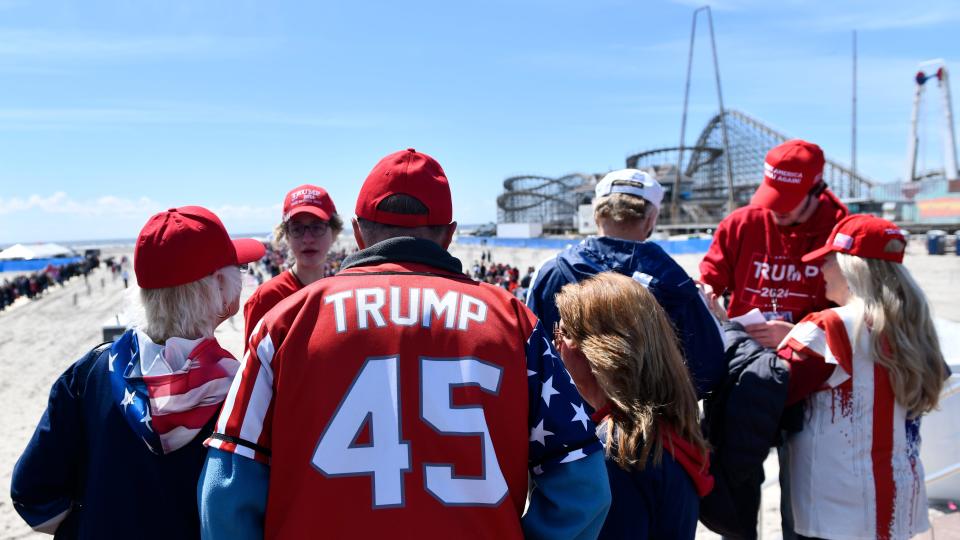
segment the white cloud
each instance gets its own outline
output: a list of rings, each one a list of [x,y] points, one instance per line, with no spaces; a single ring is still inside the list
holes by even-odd
[[[292,114],[274,111],[240,108],[229,108],[181,103],[136,103],[126,106],[94,107],[0,108],[0,130],[11,131],[34,130],[77,130],[132,125],[276,125],[321,128],[345,128],[374,127],[385,122],[399,120],[392,115],[383,115],[367,112],[320,115],[306,113]]]
[[[706,5],[710,6],[712,10],[721,11],[733,11],[756,10],[762,9],[772,5],[781,8],[784,6],[799,6],[805,3],[803,0],[786,0],[776,3],[772,3],[766,0],[673,0],[673,3],[688,6],[694,8],[698,8]]]
[[[67,214],[92,217],[109,216],[134,216],[139,215],[148,216],[167,208],[166,204],[154,200],[148,197],[141,197],[133,199],[107,195],[85,199],[75,199],[62,190],[49,195],[32,194],[26,197],[0,198],[0,215],[19,213]],[[240,221],[248,219],[275,218],[281,214],[280,204],[265,205],[261,206],[225,204],[208,208],[224,220],[233,220]]]
[[[837,12],[836,7],[819,12],[828,15],[819,15],[808,19],[811,25],[820,30],[841,30],[848,31],[852,29],[871,31],[923,28],[960,22],[960,9],[954,0],[927,2],[922,5],[906,2],[881,2],[877,4],[864,5],[862,10]],[[811,13],[819,13],[815,8]]]
[[[47,196],[34,194],[24,198],[17,197],[7,198],[0,198],[0,215],[27,212],[37,212],[49,214],[71,214],[83,216],[128,216],[153,212],[160,208],[160,204],[146,197],[142,197],[138,199],[125,199],[113,196],[103,196],[87,200],[77,200],[70,197],[67,193],[60,191]]]
[[[821,31],[880,30],[919,28],[960,22],[960,10],[955,0],[926,0],[922,2],[904,2],[900,0],[861,0],[842,2],[831,0],[790,0],[775,2],[764,0],[671,0],[676,4],[697,8],[708,4],[714,11],[761,14],[773,16],[792,25],[805,25]]]
[[[269,41],[231,38],[203,35],[139,36],[135,37],[119,36],[110,37],[39,30],[7,30],[0,30],[0,60],[45,60],[63,63],[79,60],[96,61],[139,60],[147,58],[191,58],[200,55],[227,56],[241,56],[272,46]]]
[[[24,197],[0,198],[0,243],[11,243],[23,241],[91,240],[113,238],[133,238],[151,215],[170,207],[169,202],[157,201],[149,197],[129,198],[107,195],[84,198],[75,198],[62,190],[51,194],[34,194]],[[231,234],[259,233],[271,230],[281,214],[280,204],[262,205],[208,204],[203,201],[197,201],[201,206],[205,206],[217,215]]]
[[[253,220],[277,220],[282,213],[282,209],[280,204],[266,205],[262,206],[244,205],[230,205],[228,204],[210,208],[212,211],[225,221],[230,221],[241,222]]]

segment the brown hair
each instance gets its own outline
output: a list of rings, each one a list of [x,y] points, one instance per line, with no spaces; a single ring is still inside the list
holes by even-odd
[[[611,412],[606,449],[608,455],[615,451],[614,459],[621,468],[642,470],[652,453],[654,464],[660,463],[663,446],[659,423],[667,423],[680,436],[705,453],[708,448],[699,428],[699,412],[695,391],[681,354],[674,329],[662,307],[642,285],[628,277],[614,272],[604,272],[582,282],[565,285],[555,299],[566,335],[576,343],[588,360],[592,372],[609,400]]]
[[[598,220],[602,218],[610,219],[617,223],[633,223],[643,221],[649,213],[652,206],[645,198],[623,193],[613,193],[609,195],[597,198],[594,202],[594,219]],[[634,182],[624,181],[615,181],[613,185],[632,185],[642,188],[643,186]]]

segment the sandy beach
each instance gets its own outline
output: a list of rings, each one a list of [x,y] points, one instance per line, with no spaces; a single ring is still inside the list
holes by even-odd
[[[0,481],[6,490],[9,485],[14,464],[30,437],[44,409],[51,385],[69,365],[101,340],[101,325],[122,311],[136,284],[125,290],[121,279],[113,279],[104,266],[89,276],[89,289],[82,278],[73,279],[62,287],[53,287],[36,301],[22,301],[0,315],[0,398],[5,406],[0,413],[0,426],[6,435],[0,445]],[[936,317],[960,324],[960,308],[956,292],[960,286],[960,256],[951,255],[934,257],[926,255],[921,244],[914,243],[905,262],[930,299]],[[0,538],[40,538],[44,536],[32,532],[13,510],[9,495],[0,498]],[[492,248],[493,260],[517,266],[523,271],[552,255],[556,251]],[[765,538],[779,538],[778,492],[775,485],[764,492],[763,525]],[[217,337],[222,345],[239,357],[242,351],[242,313],[217,329]],[[467,267],[480,260],[481,246],[454,245],[451,250]],[[700,255],[683,255],[675,258],[690,274],[696,276]],[[250,275],[245,275],[244,298],[252,293],[255,283]],[[697,537],[717,538],[705,531]],[[945,351],[948,356],[956,358],[958,351]],[[770,474],[776,476],[775,459]]]

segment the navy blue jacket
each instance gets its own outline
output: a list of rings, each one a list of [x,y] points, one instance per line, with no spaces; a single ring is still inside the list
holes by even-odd
[[[528,307],[538,316],[545,328],[549,329],[560,320],[554,297],[565,284],[582,281],[603,271],[613,271],[647,281],[647,287],[667,313],[676,329],[690,373],[699,397],[704,397],[721,383],[726,375],[723,339],[715,320],[702,300],[695,283],[677,263],[658,245],[652,242],[638,242],[608,237],[589,237],[578,244],[565,250],[543,264],[536,274],[526,300]]]
[[[216,416],[193,441],[177,451],[164,455],[154,455],[128,426],[112,397],[107,361],[110,349],[98,347],[67,369],[53,385],[47,407],[26,449],[14,468],[11,489],[15,510],[32,526],[40,525],[68,510],[69,514],[56,530],[55,539],[87,538],[92,539],[131,538],[183,539],[199,538],[199,517],[194,495],[206,452],[202,443],[212,430]]]
[[[660,465],[655,465],[651,457],[643,470],[623,470],[610,456],[606,457],[606,464],[612,497],[612,503],[598,539],[603,540],[636,539],[692,540],[696,533],[700,501],[693,483],[686,470],[664,449]],[[606,438],[601,428],[600,439]]]
[[[795,429],[797,414],[803,412],[796,406],[791,413],[784,411],[790,374],[788,366],[774,351],[765,348],[751,338],[739,323],[729,321],[724,327],[729,344],[726,353],[729,364],[729,374],[726,381],[704,404],[705,416],[703,426],[713,451],[711,458],[711,471],[716,481],[714,490],[701,501],[701,520],[708,528],[728,538],[743,539],[757,539],[757,516],[760,508],[761,488],[764,478],[763,464],[773,446],[777,445],[782,428]]]

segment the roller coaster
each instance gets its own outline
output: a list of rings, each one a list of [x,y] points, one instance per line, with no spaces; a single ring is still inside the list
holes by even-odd
[[[554,234],[566,232],[575,229],[575,216],[579,205],[590,202],[593,196],[592,187],[596,181],[596,176],[582,173],[574,173],[558,178],[530,175],[514,176],[503,180],[504,192],[497,197],[498,223],[541,223],[545,233]]]
[[[574,229],[574,216],[580,204],[589,203],[592,198],[592,188],[600,175],[577,173],[557,178],[531,175],[510,177],[503,181],[504,191],[497,199],[499,223],[543,223],[545,232],[565,232]],[[675,223],[716,223],[724,216],[728,199],[727,160],[722,158],[721,118],[718,113],[709,120],[693,146],[684,147],[680,175],[680,215]],[[733,199],[738,206],[746,204],[763,178],[763,161],[769,149],[789,139],[786,135],[741,112],[729,109],[724,112],[727,128],[732,169]],[[667,190],[665,201],[669,201],[677,174],[677,165],[681,147],[673,146],[647,150],[626,157],[626,167],[652,170]],[[824,179],[834,192],[844,199],[868,198],[873,181],[828,158],[824,170]],[[665,215],[670,210],[666,203],[663,208]]]
[[[740,111],[728,110],[724,113],[728,131],[730,160],[722,159],[721,118],[719,113],[710,119],[693,146],[683,148],[683,162],[680,173],[680,222],[708,222],[721,220],[726,209],[724,205],[728,199],[727,162],[732,166],[733,201],[738,206],[746,205],[763,178],[763,166],[765,155],[769,149],[791,138]],[[853,199],[868,197],[874,181],[827,157],[824,169],[824,180],[840,198]],[[679,146],[648,150],[629,156],[626,161],[628,167],[654,170],[670,195],[676,178]]]

